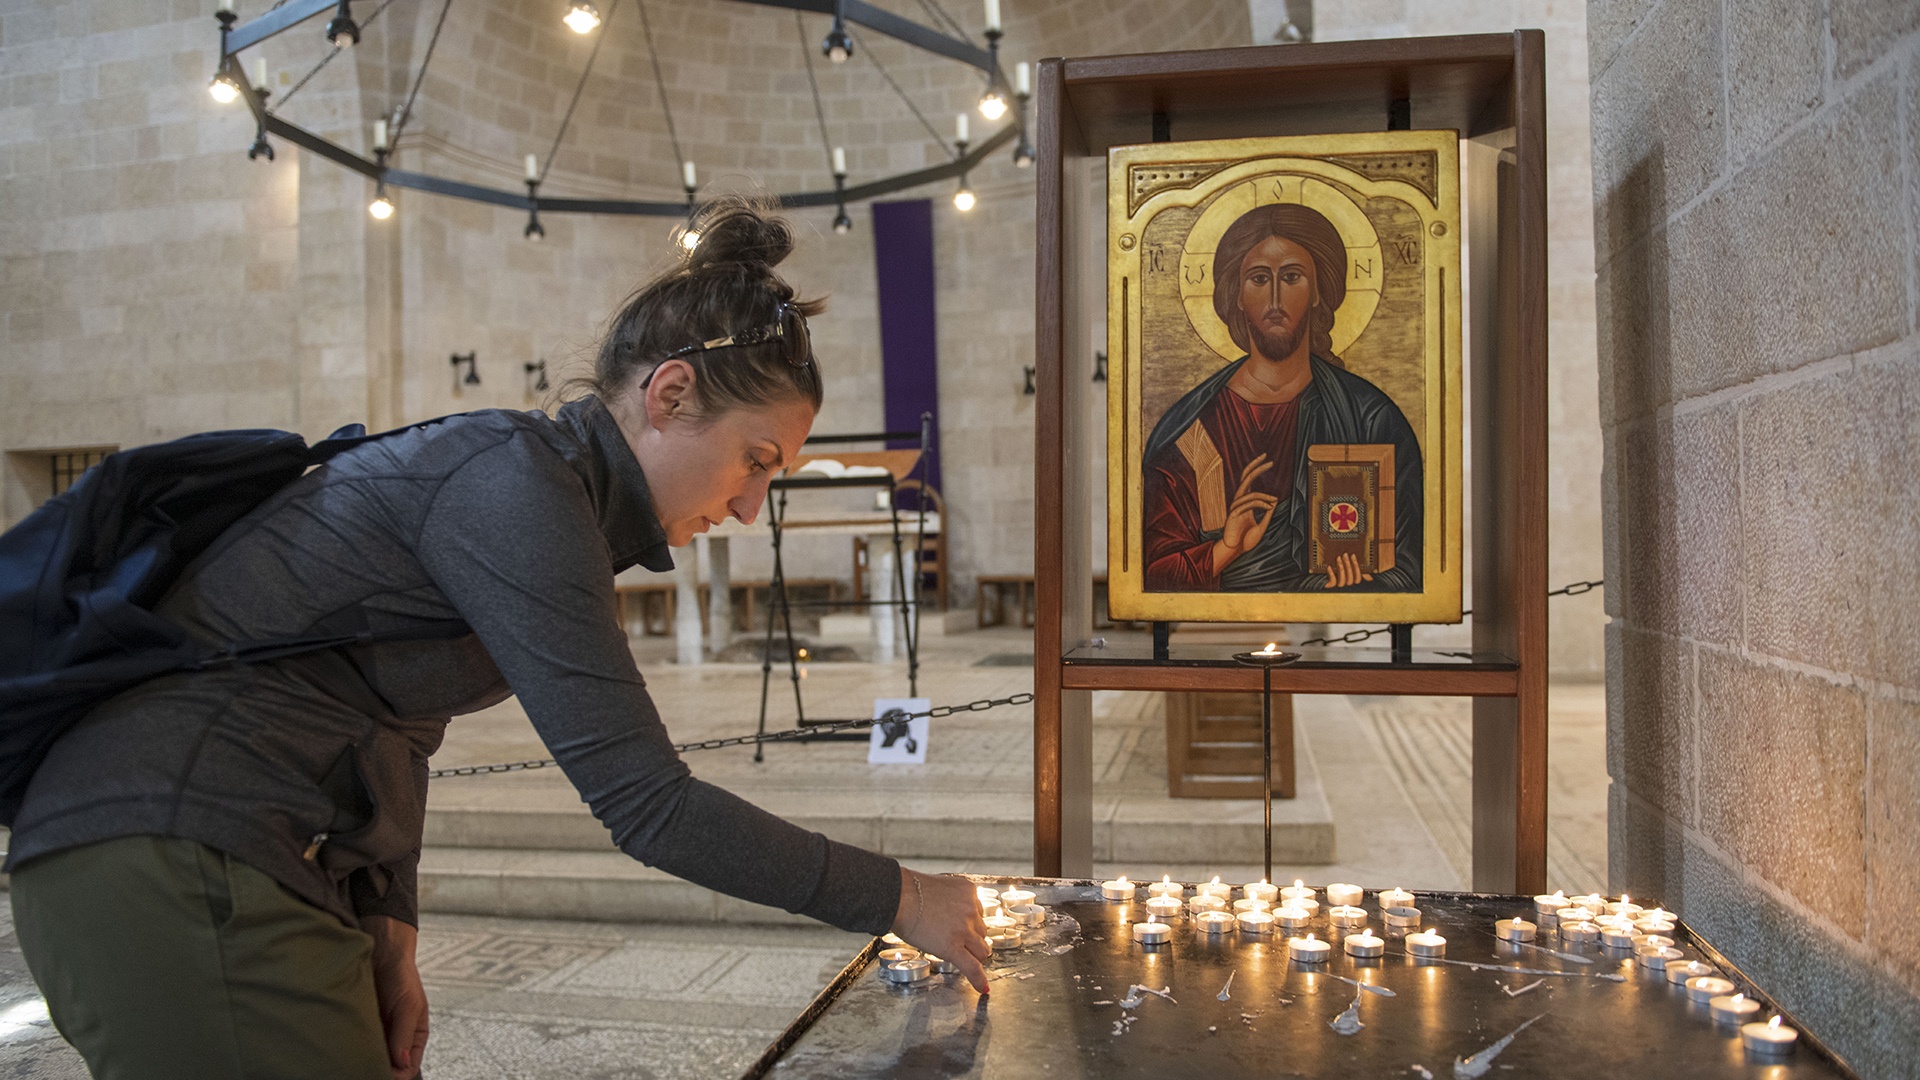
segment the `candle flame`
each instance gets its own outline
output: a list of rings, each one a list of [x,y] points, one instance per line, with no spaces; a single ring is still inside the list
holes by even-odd
[[[1274,655],[1277,651],[1277,642],[1271,642],[1266,645],[1264,649],[1260,651],[1262,655]]]
[[[1220,877],[1216,874],[1212,879],[1211,884],[1217,885],[1220,884]]]
[[[1562,890],[1556,890],[1554,897],[1558,899],[1565,899],[1566,897]]]
[[[1157,918],[1155,914],[1150,913],[1147,922],[1149,924],[1157,924]]]
[[[1127,884],[1128,880],[1124,874],[1118,879],[1117,879],[1120,884]]]
[[[1270,884],[1268,880],[1264,876],[1259,883],[1264,886]]]
[[[1780,1028],[1782,1019],[1778,1014],[1772,1017],[1768,1023],[1769,1028],[1776,1030]]]
[[[1630,897],[1624,891],[1621,895],[1620,903],[1624,906],[1630,903]]]
[[[1170,875],[1163,874],[1163,884],[1170,884]]]
[[[1736,993],[1731,1000],[1733,1004],[1737,1006],[1740,1003],[1744,1001],[1744,994],[1740,993]]]

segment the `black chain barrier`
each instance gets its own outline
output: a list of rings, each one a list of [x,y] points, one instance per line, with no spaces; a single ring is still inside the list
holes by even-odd
[[[862,729],[884,723],[890,732],[904,733],[909,721],[920,718],[942,718],[965,712],[984,712],[998,707],[1030,704],[1035,696],[1029,692],[996,699],[982,699],[959,705],[937,706],[921,712],[909,713],[896,709],[878,718],[822,722],[776,732],[675,744],[674,749],[681,753],[775,742],[803,740],[818,736]],[[546,759],[430,770],[429,779],[464,777],[533,770],[555,765],[556,759]],[[1302,646],[1356,643],[1390,631],[1389,626],[1353,630],[1339,637],[1311,639],[1297,643]],[[1604,580],[1574,582],[1548,592],[1548,597],[1581,595],[1603,585]],[[1472,610],[1462,612],[1463,618],[1471,616]]]
[[[1034,693],[1024,692],[1003,698],[983,699],[959,705],[936,706],[924,711],[909,713],[895,708],[881,717],[823,722],[777,732],[707,740],[673,745],[675,750],[682,753],[764,743],[802,740],[835,733],[870,728],[877,724],[884,724],[891,730],[904,731],[910,720],[922,718],[942,718],[965,712],[984,712],[998,707],[1030,704],[1034,699]],[[428,775],[430,779],[481,775],[534,770],[554,765],[557,760],[550,758],[529,761],[431,770]]]

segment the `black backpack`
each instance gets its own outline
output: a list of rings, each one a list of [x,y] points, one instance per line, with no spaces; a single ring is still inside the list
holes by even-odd
[[[353,424],[309,448],[299,434],[273,430],[241,430],[202,434],[113,454],[0,537],[0,824],[12,825],[33,772],[56,739],[101,702],[139,683],[169,673],[266,660],[371,641],[454,636],[468,631],[458,621],[424,624],[406,631],[377,634],[362,629],[320,637],[231,643],[211,653],[151,608],[220,534],[307,470],[380,436]]]

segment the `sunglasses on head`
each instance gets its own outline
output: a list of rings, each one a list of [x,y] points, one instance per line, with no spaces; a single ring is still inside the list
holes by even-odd
[[[789,365],[802,369],[812,362],[809,333],[804,314],[792,303],[783,301],[779,304],[774,321],[748,330],[676,349],[667,353],[664,359],[673,359],[701,352],[733,347],[752,346],[778,341],[785,346],[782,355]]]

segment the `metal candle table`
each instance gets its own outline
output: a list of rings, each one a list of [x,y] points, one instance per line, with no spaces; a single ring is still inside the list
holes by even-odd
[[[1764,1059],[1743,1049],[1740,1028],[1714,1022],[1708,1002],[1695,1002],[1664,973],[1595,946],[1567,945],[1543,928],[1532,944],[1496,939],[1494,923],[1534,912],[1529,897],[1452,893],[1418,893],[1423,925],[1449,939],[1443,960],[1415,960],[1400,933],[1385,930],[1373,892],[1363,905],[1386,948],[1378,959],[1349,956],[1342,946],[1349,931],[1331,926],[1323,908],[1309,930],[1335,947],[1329,960],[1309,967],[1287,960],[1287,933],[1209,935],[1189,916],[1176,917],[1167,945],[1136,945],[1129,925],[1147,920],[1144,889],[1131,901],[1104,901],[1096,883],[1047,880],[1028,883],[1049,914],[1015,949],[995,952],[988,966],[992,994],[984,999],[951,973],[904,986],[880,978],[877,940],[861,951],[746,1074],[746,1078],[981,1077],[1003,1080],[1082,1078],[1403,1077],[1549,1076],[1562,1080],[1657,1076],[1797,1080],[1853,1076],[1804,1033],[1792,1056]],[[1700,957],[1775,1014],[1765,993],[1682,924],[1672,936],[1689,957]]]

